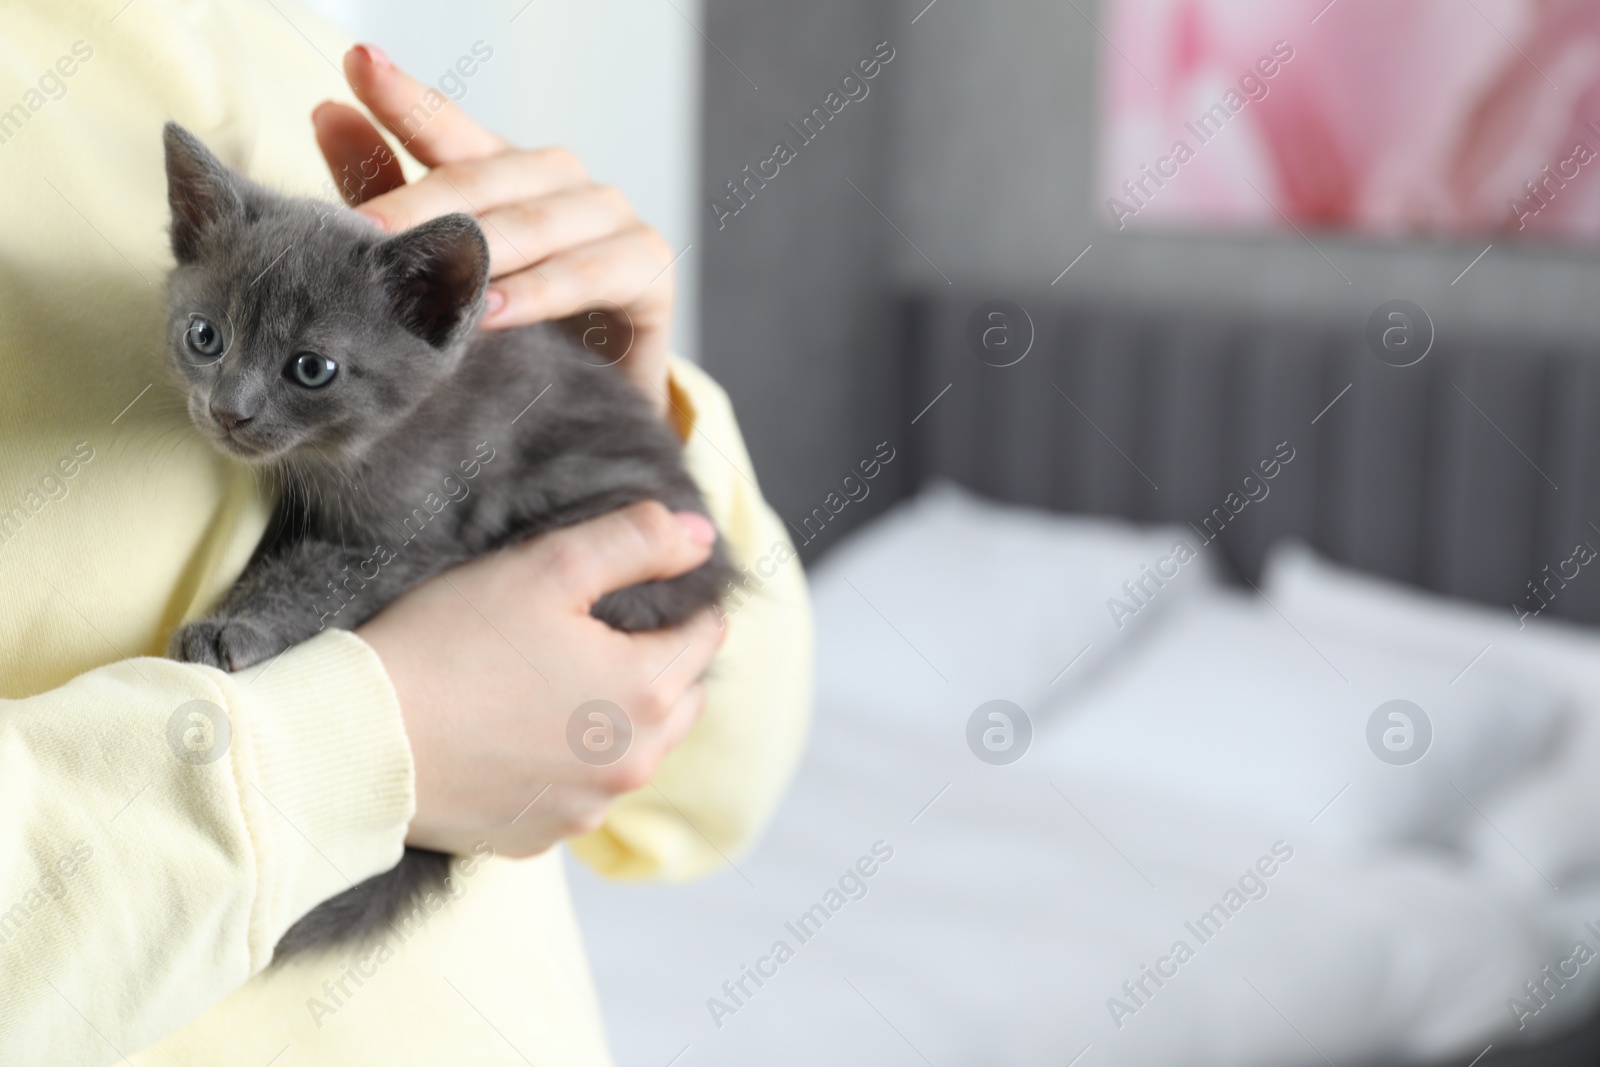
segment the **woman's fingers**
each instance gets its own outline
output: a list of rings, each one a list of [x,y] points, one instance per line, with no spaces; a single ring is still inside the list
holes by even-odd
[[[704,708],[705,684],[698,681],[686,691],[663,724],[660,742],[663,747],[663,755],[675,748],[682,742],[698,720]]]
[[[601,302],[628,308],[634,329],[648,336],[671,315],[673,253],[658,233],[636,222],[631,206],[615,189],[591,186],[580,162],[565,149],[515,150],[443,97],[395,67],[378,48],[362,44],[345,54],[345,74],[358,97],[415,158],[431,168],[428,174],[408,186],[381,135],[357,110],[329,103],[314,112],[319,141],[336,174],[354,169],[355,182],[341,181],[343,195],[388,232],[398,232],[444,214],[466,212],[479,217],[491,246],[491,275],[499,279],[491,291],[484,327],[502,328],[567,317]]]
[[[584,169],[572,154],[562,149],[551,148],[508,152],[471,162],[440,165],[413,183],[363,203],[359,210],[373,219],[389,232],[398,232],[440,215],[461,212],[480,216],[504,206],[583,186],[588,181]]]
[[[661,741],[663,745],[663,756],[678,746],[682,742],[699,719],[704,709],[705,697],[705,686],[703,682],[695,682],[683,696],[663,726]]]
[[[629,636],[641,653],[641,662],[648,666],[649,676],[644,679],[647,694],[658,697],[653,706],[663,713],[675,706],[679,696],[700,680],[721,647],[728,629],[713,609],[706,609],[679,626],[668,629],[634,634]]]
[[[608,593],[648,581],[676,577],[704,563],[718,534],[709,520],[696,513],[673,513],[657,501],[644,501],[530,541],[517,550],[542,558],[549,584],[564,591],[570,604],[583,612]]]
[[[491,251],[491,277],[499,277],[525,268],[563,250],[600,240],[635,224],[635,215],[626,198],[613,187],[588,186],[520,200],[485,211],[479,218]]]
[[[315,135],[342,198],[346,204],[352,207],[406,185],[399,161],[382,135],[361,112],[347,105],[329,101],[320,105],[311,112]]]
[[[496,308],[481,321],[484,328],[503,328],[568,317],[600,302],[627,308],[635,330],[650,330],[655,324],[649,321],[659,303],[662,315],[671,313],[672,285],[668,270],[672,261],[672,252],[658,232],[639,224],[600,240],[564,250],[539,262],[535,267],[497,278],[490,288],[490,306]],[[649,291],[659,286],[659,300]],[[497,304],[496,291],[505,299]]]
[[[682,742],[697,722],[704,708],[705,688],[703,683],[695,681],[669,704],[655,709],[647,721],[631,721],[634,732],[633,743],[623,759],[613,767],[602,770],[596,776],[604,793],[599,799],[602,810],[617,796],[644,787],[654,776],[663,758]]]
[[[614,363],[632,354],[624,371],[665,414],[667,358],[674,292],[674,252],[657,232],[641,224],[630,205],[615,189],[593,186],[579,160],[564,148],[518,150],[474,121],[441,94],[405,74],[372,45],[357,45],[344,56],[345,73],[357,97],[412,156],[431,170],[410,185],[381,132],[361,112],[341,104],[325,103],[312,114],[318,139],[345,201],[392,234],[458,211],[478,217],[490,246],[492,283],[481,328],[502,329],[566,318],[606,305],[623,312],[583,323],[585,347]]]
[[[418,161],[429,167],[483,158],[506,150],[510,146],[499,136],[483,128],[436,90],[421,84],[393,65],[384,53],[372,45],[358,44],[345,54],[343,71],[356,96]]]

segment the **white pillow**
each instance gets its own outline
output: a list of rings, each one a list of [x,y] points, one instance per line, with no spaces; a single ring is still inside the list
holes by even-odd
[[[1267,594],[1291,618],[1363,630],[1377,640],[1425,646],[1470,668],[1459,685],[1487,667],[1514,671],[1567,694],[1570,717],[1555,754],[1524,782],[1480,804],[1484,816],[1475,823],[1468,844],[1479,859],[1545,888],[1552,884],[1566,888],[1580,881],[1600,881],[1600,630],[1555,620],[1535,617],[1520,629],[1509,607],[1498,610],[1445,598],[1334,565],[1298,543],[1283,543],[1269,554],[1262,585]]]
[[[815,569],[811,583],[818,616],[831,621],[818,635],[820,664],[848,664],[820,676],[818,700],[866,710],[921,714],[931,706],[969,712],[990,699],[1013,700],[1031,714],[1048,695],[1074,687],[1151,619],[1218,579],[1209,549],[1194,550],[1195,536],[1181,527],[1143,527],[1118,520],[1069,516],[987,502],[952,485],[939,483],[851,536]],[[1142,582],[1146,593],[1130,596],[1123,583]]]
[[[1299,834],[1364,846],[1426,840],[1458,840],[1475,825],[1472,806],[1537,759],[1557,725],[1562,700],[1550,688],[1482,664],[1452,686],[1452,679],[1466,660],[1403,644],[1391,635],[1313,625],[1312,614],[1250,593],[1216,591],[1178,603],[1042,740],[1038,757],[1065,772],[1120,771],[1142,786],[1169,794],[1178,803],[1195,803],[1271,818]],[[1432,739],[1420,760],[1399,766],[1383,760],[1369,738],[1369,721],[1380,706],[1399,698],[1421,706],[1432,725]]]

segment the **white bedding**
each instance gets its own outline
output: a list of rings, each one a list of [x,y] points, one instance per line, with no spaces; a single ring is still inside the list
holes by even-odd
[[[1222,588],[1203,549],[1118,628],[1105,602],[1170,551],[1180,532],[998,509],[946,489],[927,494],[840,547],[814,577],[819,652],[816,730],[793,791],[755,852],[708,880],[685,886],[608,885],[573,867],[574,894],[621,1066],[715,1064],[1219,1064],[1351,1063],[1460,1056],[1559,1031],[1600,1002],[1600,963],[1586,965],[1542,1007],[1521,986],[1569,957],[1578,938],[1600,951],[1600,855],[1600,648],[1592,634],[1516,621],[1346,576],[1294,549],[1276,553],[1259,597]],[[1409,767],[1384,764],[1367,748],[1366,719],[1379,702],[1413,699],[1433,721],[1432,748]],[[978,704],[1001,697],[1023,706],[1034,725],[1033,745],[1018,763],[994,767],[968,749],[966,722]],[[1508,1000],[1527,1004],[1521,1032]]]

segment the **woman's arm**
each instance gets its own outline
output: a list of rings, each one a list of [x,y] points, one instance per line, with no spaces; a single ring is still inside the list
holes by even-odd
[[[403,841],[463,852],[486,840],[502,855],[529,855],[599,824],[611,799],[645,779],[701,712],[700,675],[721,642],[709,613],[675,630],[621,635],[588,616],[588,607],[609,590],[689,571],[710,554],[705,520],[678,522],[659,504],[642,504],[575,526],[423,583],[354,634],[331,630],[259,668],[235,674],[159,659],[131,659],[93,670],[50,692],[0,704],[0,1063],[110,1063],[176,1029],[265,967],[283,931],[316,904],[397,862]],[[601,768],[574,759],[565,735],[571,710],[599,693],[633,711],[633,744],[626,760]],[[661,666],[687,646],[670,671]]]
[[[126,660],[93,670],[48,693],[0,704],[0,1002],[0,1063],[68,1062],[61,1048],[77,1050],[77,1062],[102,1063],[150,1043],[226,994],[267,963],[276,940],[298,916],[349,884],[395,863],[412,809],[411,767],[400,712],[378,658],[358,638],[334,631],[291,651],[268,670],[238,675],[151,658]]]

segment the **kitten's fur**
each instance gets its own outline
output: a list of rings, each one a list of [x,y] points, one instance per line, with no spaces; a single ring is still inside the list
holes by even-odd
[[[228,171],[192,134],[169,122],[164,133],[176,268],[169,280],[168,350],[189,394],[190,418],[221,451],[273,472],[283,488],[277,518],[242,578],[208,616],[184,626],[171,641],[175,658],[236,670],[264,661],[330,625],[352,629],[423,578],[503,546],[646,499],[704,514],[706,506],[682,464],[680,445],[636,388],[555,324],[477,334],[488,276],[488,245],[473,218],[451,214],[390,237],[349,211],[272,192]],[[295,924],[278,944],[275,958],[374,935],[448,873],[449,857],[409,847],[399,865],[325,902]],[[711,561],[687,575],[611,593],[594,606],[593,615],[622,630],[640,630],[675,624],[714,602],[731,573],[719,546]],[[331,358],[339,367],[327,385],[311,389],[290,378],[290,360],[304,351]],[[221,332],[224,351],[212,359],[191,346],[196,315]]]

